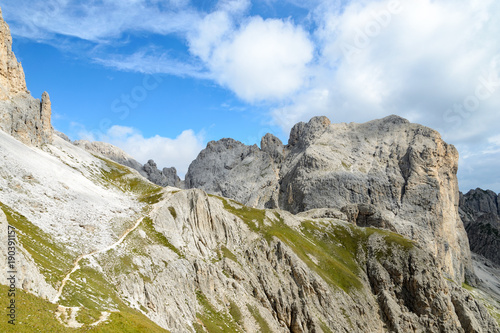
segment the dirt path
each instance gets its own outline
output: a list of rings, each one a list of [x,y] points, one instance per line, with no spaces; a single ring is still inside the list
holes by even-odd
[[[79,256],[75,261],[72,269],[63,279],[56,295],[52,301],[52,303],[58,303],[59,299],[62,294],[65,285],[70,278],[71,274],[80,268],[79,263],[81,260],[92,256],[99,253],[103,253],[108,251],[116,247],[121,244],[126,237],[134,230],[138,227],[145,217],[145,216],[139,218],[133,226],[125,231],[121,237],[114,243],[109,246],[99,250],[96,250],[90,253]],[[150,214],[154,212],[158,208],[154,207]]]

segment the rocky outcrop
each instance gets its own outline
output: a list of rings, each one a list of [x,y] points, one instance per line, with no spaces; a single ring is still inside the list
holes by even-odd
[[[246,146],[239,142],[229,139],[211,142],[192,164],[186,177],[186,188],[200,188],[214,194],[226,196],[253,207],[277,207],[296,213],[319,208],[332,208],[343,211],[361,225],[387,228],[409,237],[430,248],[447,274],[458,281],[463,281],[465,272],[471,268],[467,237],[458,213],[459,195],[457,181],[458,153],[454,146],[445,143],[436,131],[417,124],[413,124],[398,116],[390,116],[362,124],[332,124],[327,117],[314,117],[307,123],[298,123],[292,128],[288,144],[284,147],[274,136],[266,135],[262,141],[262,149]]]
[[[273,157],[261,150],[255,145],[249,147],[236,140],[227,138],[209,142],[206,147],[191,164],[185,178],[185,188],[201,188],[208,192],[231,198],[253,207],[260,207],[273,208],[278,206],[278,175]]]
[[[142,169],[142,165],[132,157],[119,148],[111,144],[103,142],[97,141],[92,142],[85,140],[78,140],[73,142],[74,145],[79,147],[93,154],[105,157],[120,164],[130,167],[140,172],[144,177],[146,174]]]
[[[164,187],[171,186],[180,188],[183,187],[183,183],[178,176],[175,167],[168,168],[164,168],[160,171],[157,167],[156,163],[152,160],[143,165],[119,148],[111,144],[97,141],[92,142],[85,140],[76,140],[73,144],[90,152],[110,159],[118,163],[129,167],[136,170],[144,177],[153,183]]]
[[[122,295],[131,303],[150,309],[151,318],[173,332],[189,331],[189,323],[203,323],[204,318],[199,316],[205,309],[207,303],[220,314],[240,312],[238,320],[228,316],[225,323],[246,332],[263,332],[262,320],[273,332],[500,332],[498,327],[485,308],[465,291],[443,277],[432,254],[398,235],[383,231],[368,231],[337,219],[313,219],[309,216],[295,216],[280,210],[266,211],[252,210],[226,200],[207,195],[199,190],[189,190],[167,195],[152,217],[154,228],[168,239],[170,250],[166,251],[152,245],[146,246],[147,256],[135,258],[138,274],[119,274],[115,284]],[[257,323],[251,311],[258,313],[262,321]],[[198,306],[191,306],[201,299],[206,299]]]
[[[142,166],[142,171],[146,174],[146,178],[153,183],[164,187],[169,186],[177,187],[179,188],[183,187],[182,181],[178,176],[175,167],[165,168],[160,171],[157,167],[156,163],[152,160],[148,160],[148,162]]]
[[[465,194],[460,193],[460,207],[463,211],[468,213],[475,217],[477,217],[483,214],[491,214],[495,215],[500,216],[500,195],[498,195],[494,192],[490,190],[483,190],[479,188],[471,190]]]
[[[16,57],[12,51],[12,39],[8,25],[3,19],[1,9],[0,10],[0,100],[6,100],[19,94],[29,94],[26,85],[24,73],[21,63],[17,61]]]
[[[42,96],[42,100],[36,99],[27,94],[18,94],[14,97],[8,100],[0,101],[0,129],[24,143],[29,145],[38,146],[51,143],[53,139],[53,129],[51,123],[51,102],[48,94],[45,91]]]
[[[466,195],[460,194],[460,208],[459,212],[464,223],[465,229],[468,235],[471,251],[481,255],[499,265],[500,265],[500,210],[499,200],[500,196],[489,190],[478,189],[470,190]]]
[[[26,144],[37,146],[47,144],[52,142],[53,129],[51,123],[51,104],[49,96],[46,91],[42,95],[41,101],[32,97],[26,87],[24,73],[21,64],[17,60],[12,50],[12,39],[8,26],[3,19],[0,12],[0,129]]]

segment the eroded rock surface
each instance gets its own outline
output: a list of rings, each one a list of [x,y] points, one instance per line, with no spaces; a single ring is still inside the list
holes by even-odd
[[[465,226],[469,239],[470,247],[471,251],[481,255],[500,266],[500,206],[499,201],[500,196],[489,190],[477,189],[468,191],[464,196],[461,192],[460,201],[460,214]]]
[[[51,123],[51,104],[48,92],[43,92],[41,101],[32,97],[27,89],[23,69],[12,51],[12,39],[8,25],[3,19],[0,12],[0,129],[26,144],[37,146],[47,144],[52,142],[53,129]]]
[[[452,277],[458,281],[462,281],[466,272],[471,273],[470,255],[467,237],[458,213],[459,195],[457,181],[458,153],[455,147],[444,142],[435,130],[407,121],[397,115],[361,124],[351,123],[332,124],[327,117],[314,117],[307,123],[298,123],[292,128],[288,144],[284,147],[277,138],[267,134],[262,140],[261,149],[250,147],[229,138],[210,143],[192,164],[186,177],[186,188],[202,188],[210,193],[232,198],[252,207],[277,207],[296,213],[319,208],[332,208],[343,211],[361,225],[387,228],[416,240],[435,254],[439,265]]]

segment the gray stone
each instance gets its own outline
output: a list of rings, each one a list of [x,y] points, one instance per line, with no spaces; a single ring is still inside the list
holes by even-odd
[[[185,180],[185,188],[201,188],[211,193],[231,198],[250,206],[272,208],[277,207],[277,201],[278,177],[273,159],[269,154],[261,150],[256,145],[247,146],[238,141],[228,138],[209,142],[206,147],[190,165]]]
[[[461,193],[460,207],[459,211],[467,233],[468,235],[471,251],[481,255],[499,265],[500,265],[500,215],[498,211],[498,201],[499,196],[490,190],[483,190],[479,188],[470,191],[464,195]]]
[[[458,281],[463,281],[466,271],[471,272],[470,255],[467,237],[458,212],[459,194],[456,174],[458,166],[458,153],[455,147],[444,142],[435,130],[407,121],[397,115],[361,124],[333,124],[325,117],[314,117],[307,123],[298,123],[292,128],[288,144],[282,148],[281,143],[270,134],[262,138],[261,149],[246,146],[229,138],[210,143],[190,166],[186,179],[186,188],[200,188],[211,193],[231,198],[253,207],[278,207],[294,213],[323,208],[342,209],[353,204],[358,211],[353,217],[353,211],[344,211],[356,224],[386,228],[407,236],[431,248],[445,272]],[[359,207],[370,209],[359,216]]]
[[[153,160],[149,160],[142,168],[145,173],[147,178],[153,183],[164,187],[168,186],[179,187],[183,187],[180,179],[177,175],[177,170],[173,167],[169,168],[165,168],[161,171],[158,169],[156,164]]]
[[[0,129],[24,143],[33,146],[41,146],[52,142],[53,129],[51,123],[51,104],[48,92],[43,92],[41,101],[32,97],[27,89],[23,69],[12,51],[12,39],[8,25],[4,21],[0,9]]]

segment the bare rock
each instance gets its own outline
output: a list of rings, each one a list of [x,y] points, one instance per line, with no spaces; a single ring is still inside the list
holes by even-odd
[[[3,19],[1,9],[0,12],[0,100],[6,100],[19,94],[29,94],[26,85],[24,73],[21,63],[18,62],[15,55],[12,51],[12,39],[8,25]]]
[[[142,167],[142,171],[146,174],[146,178],[153,183],[164,187],[169,186],[181,188],[182,187],[182,183],[179,177],[178,177],[176,169],[174,167],[168,168],[164,168],[160,171],[157,167],[156,163],[152,160],[148,160],[148,162]]]
[[[459,211],[467,233],[469,238],[470,248],[473,252],[481,255],[499,265],[500,265],[500,226],[499,195],[490,190],[483,190],[478,188],[469,192],[464,195],[461,193],[460,207]]]
[[[254,207],[260,207],[273,208],[277,207],[277,199],[278,177],[273,158],[267,153],[261,150],[256,146],[247,146],[240,142],[232,139],[222,139],[217,142],[213,141],[209,142],[206,147],[191,164],[185,179],[186,188],[201,188],[210,193],[225,196]]]
[[[280,139],[269,133],[267,133],[261,140],[261,150],[269,154],[273,160],[276,166],[280,166],[283,161],[285,157],[285,148],[283,144]]]
[[[142,171],[142,165],[132,157],[119,148],[109,143],[96,141],[92,142],[85,140],[78,140],[73,143],[74,145],[94,154],[105,157],[120,164],[130,167],[138,171]],[[146,175],[143,170],[142,174],[145,176]]]
[[[458,153],[455,147],[444,142],[438,132],[396,116],[390,116],[362,124],[333,124],[325,117],[314,117],[307,123],[298,123],[291,130],[288,145],[282,147],[280,141],[268,134],[262,140],[260,151],[256,146],[249,147],[231,139],[224,139],[217,142],[211,142],[191,165],[186,180],[186,188],[201,188],[211,193],[226,196],[253,207],[279,207],[295,214],[313,209],[330,208],[344,211],[354,224],[390,229],[430,247],[447,274],[458,281],[463,281],[466,271],[471,271],[470,252],[467,237],[458,212],[459,197],[457,177]]]
[[[12,39],[9,28],[3,19],[0,12],[0,129],[26,144],[36,146],[41,146],[52,142],[53,129],[51,123],[51,104],[48,92],[43,92],[41,101],[32,97],[26,87],[25,77],[21,64],[17,60],[12,50]]]

